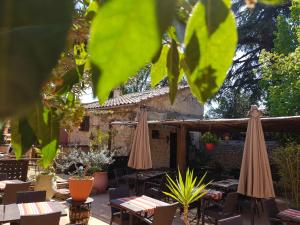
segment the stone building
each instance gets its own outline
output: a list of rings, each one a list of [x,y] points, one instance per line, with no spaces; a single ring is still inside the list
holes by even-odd
[[[134,133],[135,125],[116,124],[115,121],[120,121],[135,122],[137,113],[141,106],[146,107],[148,112],[148,121],[165,121],[174,120],[199,119],[203,119],[203,108],[191,93],[189,87],[179,87],[175,102],[171,104],[169,98],[169,88],[154,89],[143,92],[121,95],[120,90],[115,90],[112,97],[106,101],[104,105],[100,105],[96,102],[84,104],[86,111],[86,116],[80,128],[76,129],[67,136],[62,134],[61,143],[68,146],[73,145],[88,146],[91,138],[93,139],[96,134],[100,132],[104,136],[108,136],[105,140],[110,149],[116,151],[119,156],[128,156],[130,151]],[[152,159],[154,168],[163,167],[177,167],[177,135],[178,129],[173,126],[154,124],[149,124],[149,134]]]

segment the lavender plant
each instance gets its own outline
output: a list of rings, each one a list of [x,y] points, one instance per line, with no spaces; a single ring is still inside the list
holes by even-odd
[[[61,155],[59,158],[56,162],[57,168],[61,169],[62,171],[66,171],[71,175],[79,178],[83,178],[86,176],[87,172],[91,167],[90,158],[89,153],[87,153],[83,151],[79,148],[76,147],[72,149],[70,153]]]
[[[92,147],[88,153],[87,153],[89,160],[91,166],[88,171],[88,174],[92,174],[95,172],[106,172],[110,164],[112,164],[114,161],[113,156],[114,158],[114,152],[109,151],[106,147],[103,148],[99,148],[93,149]]]

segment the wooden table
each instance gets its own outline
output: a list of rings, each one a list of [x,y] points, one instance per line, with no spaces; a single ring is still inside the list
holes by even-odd
[[[291,209],[287,209],[282,211],[276,216],[282,220],[282,221],[287,222],[290,224],[294,224],[296,225],[300,224],[300,211],[298,210]]]
[[[19,180],[2,180],[4,181],[0,181],[0,191],[3,191],[5,188],[6,184],[9,184],[7,183],[12,184],[16,184],[25,183],[23,181]]]
[[[36,215],[54,212],[61,212],[61,216],[66,216],[67,214],[64,205],[58,202],[52,201],[54,202],[46,202],[32,203],[14,204],[4,205],[0,205],[0,223],[2,223],[19,222],[22,215]],[[35,213],[32,212],[35,211]]]
[[[150,197],[148,196],[143,195],[141,196],[132,196],[124,198],[114,199],[110,201],[110,205],[115,208],[118,208],[127,211],[130,215],[130,219],[129,224],[132,224],[132,216],[143,216],[149,214],[153,214],[156,207],[161,206],[168,206],[169,204]]]

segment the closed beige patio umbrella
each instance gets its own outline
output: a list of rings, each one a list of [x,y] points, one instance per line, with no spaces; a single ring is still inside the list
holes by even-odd
[[[238,193],[254,198],[258,199],[275,197],[270,167],[268,157],[262,126],[260,118],[262,116],[262,112],[258,108],[257,106],[251,106],[251,109],[249,113],[250,117],[248,124],[246,138],[244,148],[242,163],[240,174],[238,189]]]
[[[149,132],[147,120],[147,112],[145,108],[141,108],[140,112],[138,114],[138,123],[135,132],[134,136],[131,150],[128,163],[128,166],[135,169],[148,169],[152,168],[151,151],[150,149]]]

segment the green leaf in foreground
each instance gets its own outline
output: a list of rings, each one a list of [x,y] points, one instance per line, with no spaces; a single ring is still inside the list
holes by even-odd
[[[20,158],[26,151],[30,149],[33,144],[37,142],[37,138],[34,131],[30,125],[27,119],[23,119],[19,120],[13,120],[11,124],[12,132],[12,143],[13,145],[16,158]]]
[[[72,90],[73,86],[79,82],[82,75],[84,71],[84,66],[82,65],[83,66],[78,66],[72,69],[66,73],[63,77],[63,81],[62,85],[57,88],[57,93],[61,95]]]
[[[41,167],[46,169],[50,167],[52,165],[53,161],[55,158],[57,154],[58,141],[55,139],[52,140],[52,141],[44,146],[43,147],[41,150],[41,157],[38,162]]]
[[[229,11],[229,9],[222,0],[202,0],[202,2],[205,8],[206,21],[206,25],[208,32],[209,36],[211,36],[225,20],[227,18]]]
[[[37,147],[41,148],[42,156],[41,162],[43,160],[42,166],[49,165],[49,162],[53,160],[53,156],[54,152],[56,153],[58,145],[59,125],[59,119],[55,113],[47,108],[43,107],[40,105],[36,105],[27,117],[20,119],[12,119],[12,137],[14,150],[18,159],[25,153],[29,150],[32,145],[36,145]]]
[[[39,98],[42,84],[47,80],[61,53],[65,45],[67,33],[71,24],[73,7],[73,1],[67,0],[12,0],[0,1],[0,97],[0,118],[21,114],[32,106]]]
[[[158,21],[159,29],[161,33],[162,36],[172,23],[175,12],[176,1],[172,0],[156,0],[156,9]]]
[[[197,3],[189,20],[186,28],[185,45],[186,47],[185,52],[186,56],[182,62],[192,93],[196,96],[199,101],[203,103],[215,94],[221,86],[232,63],[237,43],[237,32],[233,13],[229,11],[225,19],[219,19],[217,27],[215,24],[212,28],[207,27],[207,17],[211,17],[210,20],[213,21],[215,16],[217,18],[218,9],[213,10],[212,9],[208,15],[204,3]],[[230,0],[224,0],[224,3],[228,11],[230,8]],[[193,52],[193,48],[198,48],[195,52]]]
[[[130,76],[134,75],[145,65],[150,62],[152,58],[157,52],[160,46],[161,38],[161,31],[157,17],[157,4],[156,0],[113,0],[106,3],[100,8],[97,15],[94,19],[91,26],[91,36],[89,50],[92,62],[98,67],[100,74],[97,78],[98,82],[96,85],[96,92],[100,102],[103,103],[108,97],[111,90],[126,81]],[[163,27],[168,26],[164,23]]]
[[[167,76],[167,55],[170,48],[169,45],[163,45],[160,56],[159,57],[156,63],[152,65],[151,70],[151,86],[154,87],[166,76]]]
[[[277,5],[282,4],[288,1],[284,0],[258,0],[259,3],[262,3],[268,5]]]
[[[177,92],[178,88],[178,80],[180,72],[179,63],[179,53],[177,48],[177,44],[175,40],[172,40],[171,46],[168,52],[167,59],[167,65],[168,77],[170,92],[169,90],[169,95],[171,102],[172,103],[173,103],[176,97]]]

